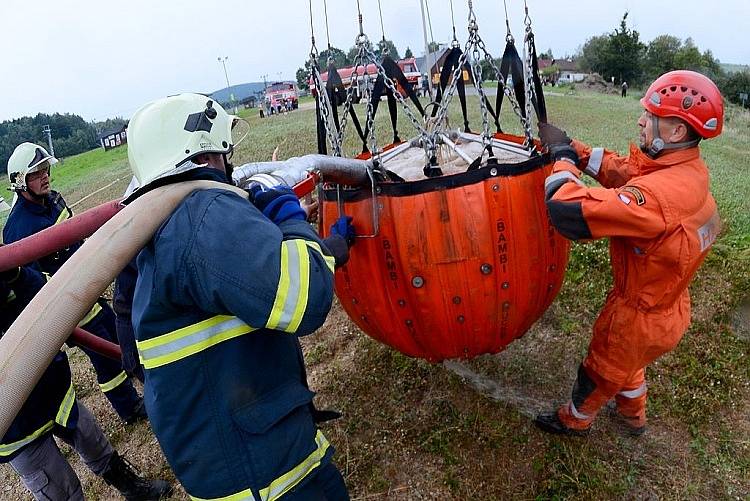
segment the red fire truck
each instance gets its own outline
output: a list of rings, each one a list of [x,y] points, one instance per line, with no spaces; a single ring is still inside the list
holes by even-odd
[[[355,68],[351,66],[338,69],[338,73],[345,88],[349,89],[354,79],[355,89],[354,99],[358,102],[359,100],[368,96],[377,78],[377,68],[375,64],[370,64],[365,68],[359,66],[355,75]],[[422,82],[422,76],[417,67],[415,58],[408,58],[397,61],[397,64],[404,74],[406,78],[412,85],[415,91],[419,92]],[[323,69],[321,73],[321,78],[323,85],[328,81],[328,72]],[[310,80],[310,89],[314,96],[318,93],[311,78]],[[397,85],[399,91],[405,96],[405,90],[399,85]]]
[[[267,104],[276,112],[280,112],[286,110],[298,108],[298,92],[296,84],[292,82],[275,82],[269,84],[265,90],[265,99]]]

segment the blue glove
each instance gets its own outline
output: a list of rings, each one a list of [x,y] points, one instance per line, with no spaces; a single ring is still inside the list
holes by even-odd
[[[350,246],[354,243],[354,239],[356,235],[354,227],[352,224],[353,216],[342,216],[338,219],[337,219],[331,227],[331,234],[340,236],[345,240],[348,246]]]
[[[278,225],[286,221],[293,220],[306,221],[306,215],[300,204],[299,200],[291,188],[283,186],[279,186],[269,189],[265,189],[261,186],[256,184],[252,186],[248,192],[250,195],[250,201],[269,219],[273,222]]]

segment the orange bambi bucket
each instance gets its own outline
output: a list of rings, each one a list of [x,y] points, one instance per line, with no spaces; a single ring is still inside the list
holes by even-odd
[[[371,187],[338,190],[330,185],[321,189],[323,229],[326,233],[341,211],[352,217],[359,236],[351,249],[349,262],[336,272],[335,283],[337,296],[348,315],[366,334],[407,355],[435,362],[453,358],[468,359],[481,354],[496,353],[524,334],[549,306],[561,288],[570,245],[550,224],[544,202],[544,179],[552,170],[548,155],[539,155],[515,164],[483,164],[477,169],[457,174],[409,182],[387,182]],[[496,135],[498,139],[523,143],[523,137]]]

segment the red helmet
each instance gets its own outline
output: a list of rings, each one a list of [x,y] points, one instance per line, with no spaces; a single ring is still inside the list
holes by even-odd
[[[640,102],[647,111],[659,117],[678,117],[689,123],[702,138],[712,138],[717,136],[722,132],[724,108],[722,95],[716,85],[707,77],[697,72],[685,70],[679,70],[666,73],[655,80],[650,86]]]

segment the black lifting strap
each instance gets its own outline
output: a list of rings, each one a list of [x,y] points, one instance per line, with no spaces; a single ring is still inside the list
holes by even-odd
[[[547,113],[542,84],[539,73],[538,61],[534,39],[534,36],[530,31],[529,36],[529,44],[532,60],[532,74],[535,90],[532,101],[537,115],[538,121],[542,123],[547,123]]]
[[[327,155],[327,139],[326,134],[325,127],[323,123],[322,116],[320,108],[320,99],[316,99],[316,117],[317,141],[318,153],[323,155]],[[327,90],[317,89],[318,92],[327,92]]]
[[[387,97],[390,118],[393,131],[393,144],[402,142],[398,134],[397,127],[397,100],[393,92],[386,87],[383,75],[378,75],[371,94],[371,102],[373,117],[375,116],[381,97],[385,93]],[[394,60],[389,56],[385,56],[381,63],[387,77],[399,85],[410,99],[421,114],[424,115],[424,110],[412,86]],[[363,152],[367,152],[366,139],[370,131],[366,125],[363,141]]]
[[[437,92],[435,102],[439,104],[442,100],[446,88],[452,75],[459,64],[462,53],[461,48],[453,47],[444,59],[443,66],[441,70],[439,86]],[[470,132],[466,104],[465,85],[463,77],[464,68],[461,68],[456,86],[459,96],[464,122],[465,132]],[[437,115],[438,107],[434,107],[432,113],[433,118]]]
[[[333,118],[337,132],[340,131],[340,127],[338,113],[338,107],[346,102],[347,92],[352,92],[352,90],[347,91],[335,66],[331,63],[328,67],[328,79],[326,83],[326,87],[332,107]],[[364,135],[353,105],[350,110],[352,121],[360,137],[364,140]],[[354,78],[356,74],[352,73],[352,80],[351,85],[355,85]]]
[[[512,76],[514,92],[519,106],[523,114],[525,109],[526,103],[523,63],[513,43],[510,39],[507,43],[501,62],[500,71],[501,75],[507,84],[508,74]],[[496,98],[496,111],[499,118],[501,110],[504,94],[499,87]]]

